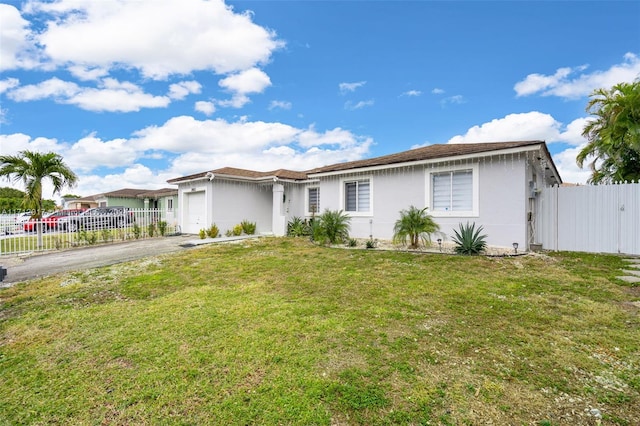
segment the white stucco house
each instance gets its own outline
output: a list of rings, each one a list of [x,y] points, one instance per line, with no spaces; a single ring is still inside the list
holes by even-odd
[[[374,158],[330,165],[306,171],[277,170],[262,172],[227,167],[173,179],[167,182],[178,186],[179,222],[183,233],[194,233],[215,223],[223,233],[245,219],[257,223],[257,232],[285,236],[287,222],[294,217],[308,217],[325,210],[342,210],[351,216],[351,236],[357,238],[392,239],[394,222],[399,218],[399,211],[412,205],[420,208],[427,207],[448,240],[460,223],[468,222],[483,226],[489,245],[509,247],[516,241],[523,250],[536,240],[537,212],[539,208],[539,188],[563,183],[544,141],[517,141],[488,143],[433,145]]]

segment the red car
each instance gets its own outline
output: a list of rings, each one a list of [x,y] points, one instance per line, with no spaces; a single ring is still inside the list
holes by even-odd
[[[85,211],[87,209],[67,209],[54,212],[42,218],[43,230],[44,231],[58,228],[57,227],[57,221],[62,217],[75,216]],[[35,219],[32,219],[24,223],[24,232],[35,232],[37,229],[36,225],[39,221]]]

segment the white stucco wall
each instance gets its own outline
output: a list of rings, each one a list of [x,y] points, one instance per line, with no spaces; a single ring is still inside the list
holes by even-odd
[[[371,178],[373,208],[370,214],[352,217],[350,236],[357,238],[375,238],[387,240],[393,238],[393,227],[401,209],[405,209],[412,205],[422,208],[428,205],[429,198],[427,181],[429,170],[435,169],[442,170],[451,167],[469,166],[476,165],[478,172],[478,199],[477,214],[468,216],[434,217],[445,236],[445,240],[450,241],[453,229],[457,229],[460,223],[475,222],[477,226],[483,225],[489,245],[511,247],[513,242],[518,242],[521,248],[527,248],[527,226],[528,180],[525,156],[510,155],[505,157],[486,158],[465,163],[435,164],[349,175],[349,179],[367,177]],[[343,179],[336,176],[321,178],[321,209],[339,210],[344,208],[342,198]]]
[[[244,220],[256,223],[256,233],[271,232],[272,224],[272,186],[221,180],[213,180],[211,190],[212,214],[208,216],[209,224],[216,223],[222,235],[227,231]]]

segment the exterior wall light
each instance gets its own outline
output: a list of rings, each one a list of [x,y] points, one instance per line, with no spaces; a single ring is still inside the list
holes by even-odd
[[[514,253],[517,254],[517,250],[519,245],[517,242],[515,242],[512,244],[514,249]]]
[[[438,238],[437,241],[439,247],[439,251],[442,252],[442,239],[440,238]]]

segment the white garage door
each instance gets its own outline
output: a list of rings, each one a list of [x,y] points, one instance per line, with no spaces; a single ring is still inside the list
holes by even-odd
[[[185,210],[186,216],[186,223],[183,232],[193,234],[197,234],[199,230],[206,227],[205,220],[206,222],[205,195],[205,191],[200,191],[198,192],[193,192],[187,193],[185,198],[186,202]]]

